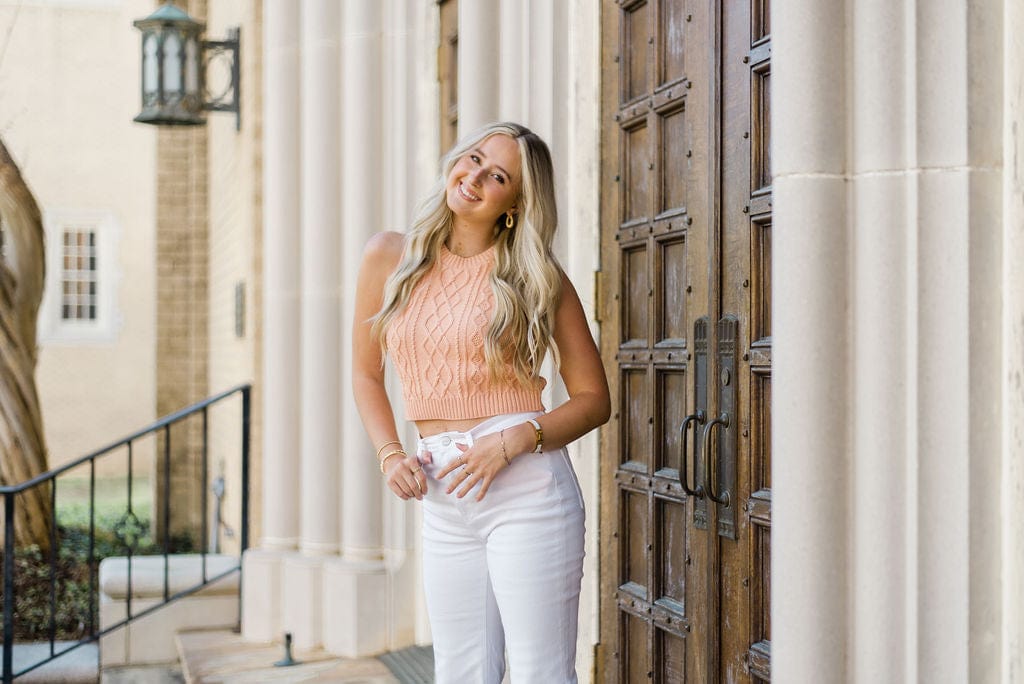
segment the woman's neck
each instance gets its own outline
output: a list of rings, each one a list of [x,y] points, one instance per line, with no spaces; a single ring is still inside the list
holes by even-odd
[[[446,241],[446,246],[451,253],[461,257],[471,257],[486,251],[495,240],[493,228],[488,227],[483,229],[479,228],[454,225],[451,232]]]

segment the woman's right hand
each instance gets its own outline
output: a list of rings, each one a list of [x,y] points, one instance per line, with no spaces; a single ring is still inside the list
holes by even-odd
[[[385,465],[385,469],[387,485],[400,499],[405,500],[412,498],[422,500],[423,495],[427,490],[427,481],[420,462],[416,456],[406,456],[402,458],[391,458]]]

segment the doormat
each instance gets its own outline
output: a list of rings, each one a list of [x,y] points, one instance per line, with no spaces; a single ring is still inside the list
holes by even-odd
[[[378,657],[389,669],[401,684],[434,684],[434,662],[432,646],[427,646],[415,646],[396,651],[386,653]]]

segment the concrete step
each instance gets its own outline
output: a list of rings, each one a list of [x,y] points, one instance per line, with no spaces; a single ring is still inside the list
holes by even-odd
[[[128,666],[108,668],[101,673],[100,684],[182,684],[185,680],[180,665],[176,664],[136,666]]]
[[[319,649],[311,650],[293,649],[293,657],[299,664],[287,667],[275,667],[274,663],[283,659],[284,651],[281,643],[254,643],[243,640],[241,636],[229,630],[182,631],[176,638],[184,681],[193,684],[271,682],[347,682],[363,684],[398,684],[398,680],[380,660],[372,657],[352,659],[340,658]]]

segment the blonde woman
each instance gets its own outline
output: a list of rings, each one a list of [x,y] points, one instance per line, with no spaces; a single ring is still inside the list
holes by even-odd
[[[512,682],[576,682],[574,661],[583,555],[584,513],[580,489],[564,446],[608,420],[610,408],[607,380],[578,296],[550,251],[557,223],[551,158],[546,144],[532,131],[516,124],[497,122],[461,141],[444,159],[442,176],[421,207],[409,233],[377,233],[366,246],[358,280],[354,331],[353,392],[388,486],[399,498],[423,500],[423,572],[438,683],[501,682],[504,673],[506,648]],[[383,355],[390,356],[401,382],[407,419],[414,421],[421,437],[414,451],[404,451],[384,383]],[[541,363],[551,353],[568,392],[569,400],[547,413],[541,402]]]

